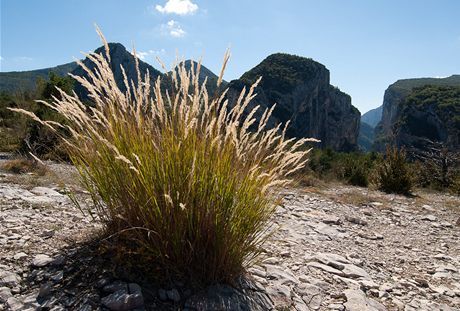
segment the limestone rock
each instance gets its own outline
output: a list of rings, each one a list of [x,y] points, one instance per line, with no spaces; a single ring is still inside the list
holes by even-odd
[[[360,290],[355,290],[349,289],[344,291],[347,301],[344,305],[347,311],[385,311],[387,310],[384,305],[370,298],[366,297],[365,293]]]
[[[53,258],[49,257],[48,255],[42,254],[37,254],[33,259],[31,264],[35,267],[43,267],[53,262]]]

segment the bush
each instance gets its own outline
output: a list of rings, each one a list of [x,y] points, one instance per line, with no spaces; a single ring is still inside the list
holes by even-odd
[[[79,77],[73,77],[87,87],[96,104],[88,109],[75,97],[66,96],[64,100],[47,104],[67,119],[72,136],[66,140],[71,160],[77,168],[87,189],[92,195],[94,207],[89,210],[102,221],[108,234],[117,236],[118,249],[129,250],[121,256],[127,260],[126,253],[135,254],[136,263],[148,262],[157,277],[159,267],[164,277],[176,276],[203,282],[230,281],[255,259],[267,234],[280,187],[289,184],[287,176],[305,166],[308,150],[299,149],[309,139],[286,140],[280,126],[266,131],[265,126],[270,115],[267,110],[253,133],[248,130],[255,123],[253,111],[243,118],[243,112],[252,98],[257,82],[248,90],[243,90],[239,101],[229,110],[224,95],[208,96],[205,86],[198,84],[197,73],[187,72],[183,63],[179,65],[177,77],[173,74],[174,90],[169,94],[162,92],[160,79],[154,84],[154,97],[150,93],[148,73],[134,90],[126,82],[127,94],[118,89],[109,62],[109,52],[106,44],[106,55],[90,54],[90,58],[95,60],[97,74],[89,81]],[[58,124],[40,120],[43,125],[56,129]]]
[[[336,152],[328,148],[323,150],[315,149],[310,156],[309,165],[310,170],[317,176],[315,177],[325,180],[338,180],[349,184],[363,187],[367,187],[369,183],[369,177],[374,166],[379,160],[379,156],[376,152],[366,153],[355,152],[347,153]],[[311,172],[305,171],[304,174],[311,175]]]
[[[417,175],[416,182],[418,186],[432,189],[440,191],[444,191],[455,188],[456,182],[460,175],[460,154],[458,153],[449,151],[445,148],[444,148],[430,154],[413,164],[414,170],[417,171]]]
[[[376,174],[376,182],[379,189],[388,193],[409,194],[413,186],[413,182],[409,166],[406,160],[406,154],[404,149],[399,150],[396,146],[388,146],[383,160],[377,165]]]
[[[363,187],[367,187],[369,183],[368,178],[370,168],[365,160],[361,159],[356,159],[349,157],[346,161],[344,169],[344,177],[349,184]]]

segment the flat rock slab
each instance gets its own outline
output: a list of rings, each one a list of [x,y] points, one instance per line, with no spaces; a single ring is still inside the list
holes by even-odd
[[[4,270],[0,270],[0,287],[6,286],[9,287],[16,287],[19,283],[21,281],[21,277],[18,275],[16,273]]]
[[[349,260],[342,256],[336,254],[328,253],[320,253],[308,259],[312,262],[307,265],[321,269],[329,273],[335,274],[346,278],[357,279],[363,279],[370,280],[371,278],[367,272],[363,269],[351,263]]]
[[[348,289],[344,291],[344,295],[346,296],[347,302],[344,304],[347,311],[385,311],[387,310],[385,306],[374,300],[367,297],[363,291],[359,290]]]
[[[43,254],[37,254],[33,259],[31,265],[35,267],[43,267],[53,262],[53,258],[52,258],[47,255]]]
[[[253,292],[249,295],[243,293],[229,286],[222,285],[210,286],[207,291],[194,295],[187,299],[184,306],[186,308],[194,310],[210,311],[215,310],[228,310],[243,311],[250,310],[259,311],[270,310],[274,308],[273,302],[269,298],[266,293],[258,292]]]

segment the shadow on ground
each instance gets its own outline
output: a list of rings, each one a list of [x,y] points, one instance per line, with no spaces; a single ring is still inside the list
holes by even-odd
[[[142,273],[134,268],[127,269],[116,264],[109,253],[101,254],[99,243],[87,242],[68,247],[52,258],[46,256],[42,258],[36,257],[33,261],[23,281],[30,290],[32,297],[38,297],[30,305],[42,310],[213,310],[268,310],[274,307],[264,289],[248,278],[242,277],[236,281],[234,286],[219,284],[213,285],[206,288],[188,288],[179,282],[161,286],[145,278]]]

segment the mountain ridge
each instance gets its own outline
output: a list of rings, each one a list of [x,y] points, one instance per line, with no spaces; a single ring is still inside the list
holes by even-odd
[[[238,79],[232,80],[228,85],[230,89],[228,96],[230,103],[236,101],[238,94],[244,86],[249,86],[262,75],[262,81],[256,91],[257,96],[251,106],[257,102],[262,103],[262,108],[268,108],[277,103],[273,115],[267,127],[273,127],[277,123],[285,123],[292,119],[287,135],[293,137],[313,137],[321,140],[320,146],[345,151],[356,150],[359,125],[360,113],[351,103],[351,97],[330,84],[330,73],[326,66],[309,58],[283,53],[276,53],[268,56],[260,63],[246,72]],[[111,61],[110,65],[115,77],[117,85],[122,91],[126,91],[121,66],[123,66],[128,77],[135,85],[137,81],[137,74],[134,56],[120,43],[108,43]],[[150,84],[154,85],[156,78],[166,76],[146,62],[138,59],[140,75],[144,76],[148,71],[151,79]],[[211,95],[216,88],[217,75],[202,65],[199,79],[202,83],[208,75],[208,90]],[[73,75],[90,78],[83,68],[72,66],[68,68]],[[89,100],[86,90],[77,82],[74,89],[82,100]],[[94,69],[95,65],[86,57],[82,62],[88,69]],[[171,79],[162,79],[162,87],[167,88],[171,87]],[[198,63],[188,60],[183,63],[187,69]],[[105,46],[96,49],[94,53],[101,53],[105,56]],[[26,77],[31,72],[24,72]],[[44,72],[50,72],[48,67]],[[61,74],[66,74],[64,69]]]

